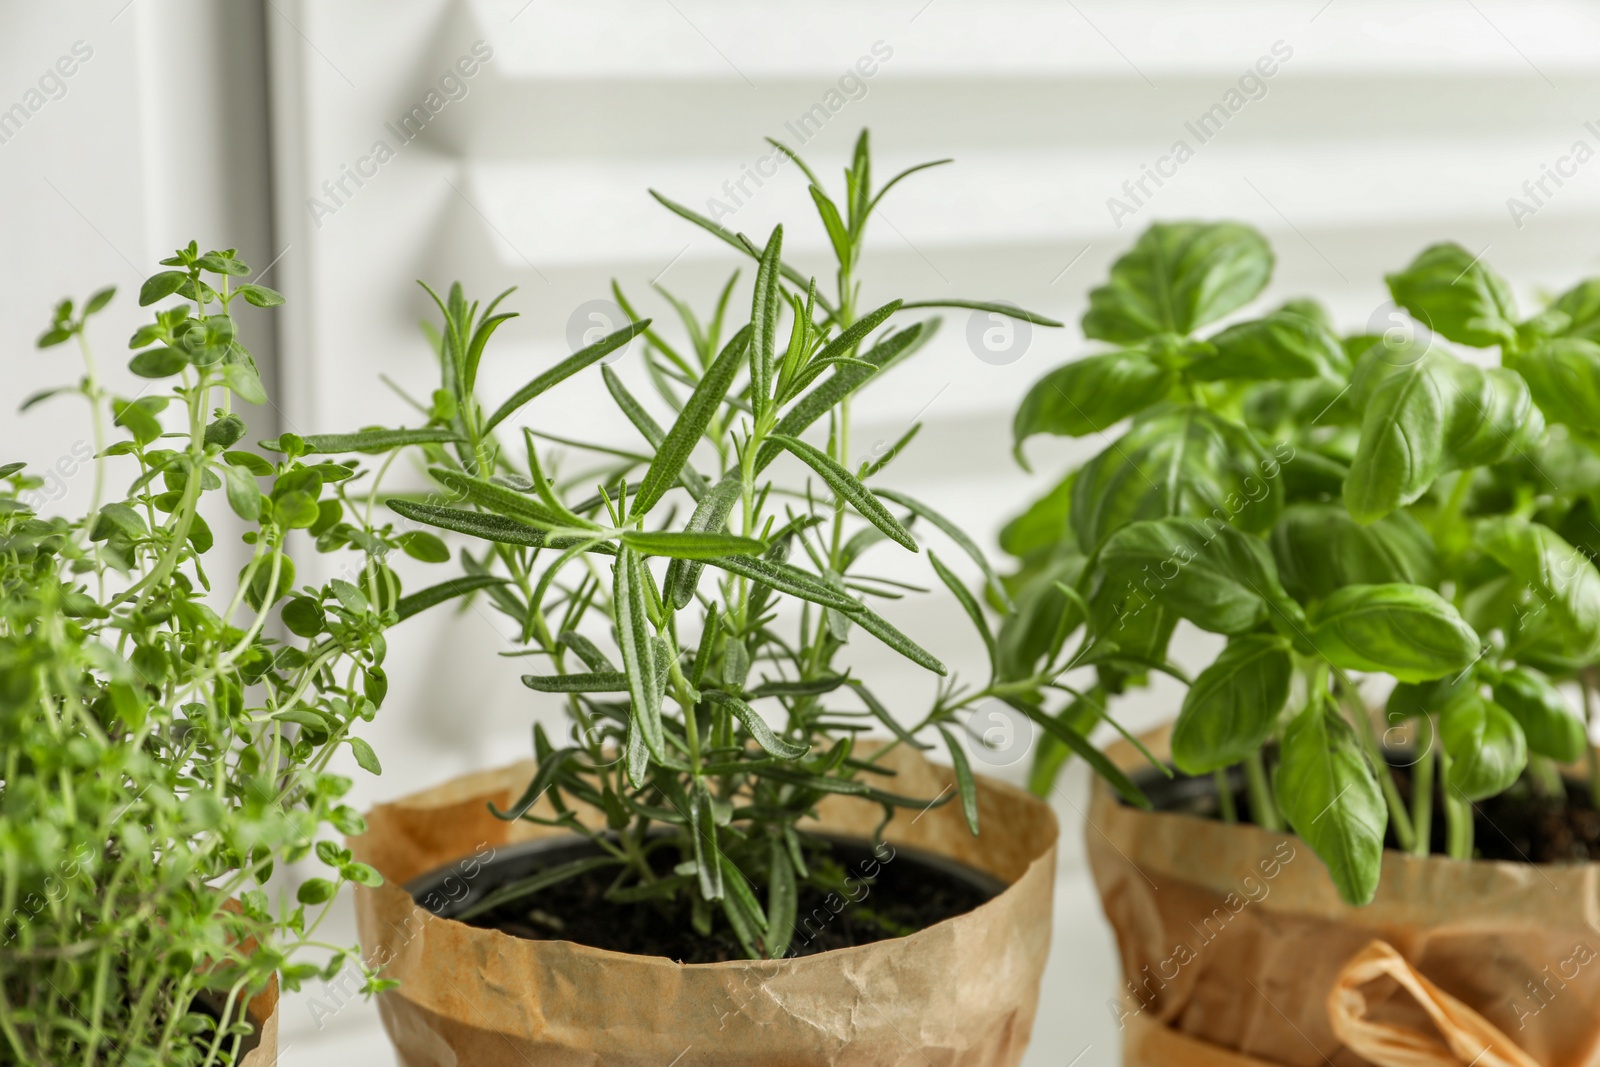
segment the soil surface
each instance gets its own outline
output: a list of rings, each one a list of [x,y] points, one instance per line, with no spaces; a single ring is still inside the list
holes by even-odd
[[[921,864],[904,850],[881,862],[866,848],[836,847],[809,860],[814,869],[831,861],[846,887],[832,892],[802,884],[798,897],[797,922],[786,956],[797,957],[904,936],[969,911],[992,898],[989,894],[940,870]],[[716,913],[709,938],[694,930],[687,892],[677,902],[613,903],[604,898],[616,872],[600,871],[572,878],[513,903],[507,903],[465,922],[531,940],[562,940],[629,954],[663,956],[682,963],[712,963],[747,958],[720,911]],[[494,887],[492,868],[479,877],[485,891]],[[765,903],[766,887],[755,885],[757,899]]]
[[[1479,859],[1531,863],[1575,863],[1600,861],[1600,810],[1595,809],[1586,784],[1565,781],[1565,796],[1544,795],[1535,790],[1526,776],[1506,792],[1473,805],[1475,857]],[[1215,790],[1209,787],[1210,779],[1179,777],[1168,790],[1161,781],[1142,781],[1158,810],[1179,811],[1215,818],[1220,817]],[[1434,854],[1446,853],[1446,830],[1442,794],[1436,783],[1430,837]],[[1412,783],[1406,766],[1391,767],[1400,793],[1411,807]],[[1235,800],[1240,821],[1251,821],[1249,796],[1241,783],[1236,783]],[[1386,847],[1399,847],[1391,832]]]

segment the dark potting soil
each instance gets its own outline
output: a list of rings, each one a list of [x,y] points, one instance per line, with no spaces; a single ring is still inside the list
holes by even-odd
[[[809,886],[800,886],[796,923],[787,954],[792,958],[904,936],[975,909],[995,895],[949,872],[925,864],[903,849],[875,856],[869,847],[834,843],[830,851],[807,857],[814,868],[831,862],[846,887],[832,892]],[[533,940],[562,940],[622,953],[661,956],[683,963],[711,963],[747,958],[718,908],[709,938],[695,931],[687,892],[677,901],[613,903],[604,896],[615,877],[615,871],[597,871],[574,877],[465,921],[471,925]],[[479,876],[475,889],[484,894],[497,887],[492,867]],[[758,901],[766,902],[766,886],[754,885]]]
[[[1526,776],[1505,793],[1473,804],[1475,857],[1482,860],[1557,864],[1600,861],[1600,811],[1595,808],[1586,784],[1565,781],[1565,796],[1544,795],[1536,790]],[[1174,779],[1137,777],[1158,810],[1185,812],[1219,819],[1221,815],[1212,778],[1197,778],[1180,775]],[[1436,782],[1430,835],[1432,853],[1446,853],[1446,823],[1443,812],[1443,794]],[[1232,778],[1239,821],[1252,822],[1248,792],[1237,774]],[[1391,767],[1399,792],[1411,808],[1412,780],[1407,766]],[[1399,848],[1391,828],[1386,847]]]

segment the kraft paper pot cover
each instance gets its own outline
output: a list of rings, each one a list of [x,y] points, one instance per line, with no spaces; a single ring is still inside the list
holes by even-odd
[[[417,906],[402,885],[421,874],[497,846],[563,832],[525,822],[505,823],[489,815],[488,801],[507,807],[526,785],[533,765],[524,763],[469,776],[373,809],[367,832],[349,842],[357,858],[379,869],[387,884],[356,892],[358,919],[366,959],[403,984],[379,997],[380,1014],[405,1067],[660,1067],[664,1065],[890,1067],[936,1063],[944,1067],[1010,1067],[1020,1062],[1031,1033],[1050,936],[1057,826],[1049,807],[1019,789],[979,779],[981,837],[970,835],[957,804],[899,812],[883,833],[887,841],[949,857],[1001,878],[1010,888],[974,910],[905,937],[795,959],[688,965],[563,942],[526,940],[440,918]],[[896,791],[931,798],[953,791],[953,774],[899,747],[882,761],[898,773]],[[819,806],[818,828],[868,838],[882,817],[882,808],[850,797],[831,797]]]

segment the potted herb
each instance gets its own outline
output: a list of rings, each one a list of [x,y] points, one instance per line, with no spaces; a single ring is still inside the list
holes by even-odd
[[[484,594],[521,637],[526,686],[571,715],[566,737],[534,728],[534,763],[482,774],[377,809],[351,848],[390,880],[358,898],[363,943],[396,962],[383,973],[401,983],[379,1002],[405,1063],[672,1063],[769,1063],[897,1063],[925,1048],[952,1064],[1016,1064],[1028,1040],[1047,943],[1056,828],[1048,809],[1025,793],[975,776],[958,733],[970,707],[996,690],[946,679],[918,723],[890,712],[903,702],[837,662],[850,640],[881,641],[938,677],[947,669],[875,608],[907,589],[871,565],[887,553],[920,554],[992,650],[989,620],[942,554],[952,548],[994,582],[984,557],[954,523],[883,483],[916,425],[887,453],[862,463],[851,457],[849,404],[858,390],[908,359],[931,335],[936,321],[900,322],[906,311],[940,302],[862,303],[858,269],[865,227],[881,196],[906,174],[876,187],[863,132],[836,200],[798,156],[838,263],[832,295],[784,260],[782,226],[758,246],[658,194],[660,202],[756,261],[748,323],[734,317],[736,274],[704,317],[672,298],[689,341],[676,344],[643,319],[565,359],[493,408],[478,401],[473,384],[485,340],[506,314],[467,303],[457,288],[440,301],[442,382],[432,413],[460,441],[425,449],[437,496],[388,503],[402,517],[473,538],[461,557],[467,574],[508,578]],[[640,435],[633,445],[565,443],[603,458],[604,470],[556,476],[541,432],[529,427],[514,448],[494,436],[522,407],[577,373],[597,374]],[[602,360],[639,335],[653,381],[676,413],[663,425]],[[936,745],[954,766],[938,769],[920,756]],[[412,922],[413,895],[436,916]]]
[[[1594,570],[1600,351],[1593,339],[1600,282],[1585,282],[1524,320],[1503,278],[1458,244],[1433,245],[1386,282],[1395,304],[1373,331],[1340,337],[1319,305],[1302,299],[1216,329],[1263,292],[1274,261],[1261,235],[1238,223],[1155,224],[1090,295],[1084,335],[1118,347],[1056,368],[1028,392],[1014,420],[1018,449],[1033,434],[1101,435],[1106,445],[1007,528],[1004,544],[1024,562],[1017,580],[1019,609],[999,637],[1009,676],[1049,672],[1066,698],[1057,719],[1086,734],[1120,695],[1163,672],[1188,688],[1156,763],[1134,775],[1158,810],[1142,812],[1097,786],[1088,841],[1097,880],[1122,951],[1126,988],[1108,1007],[1127,1032],[1126,1063],[1324,1063],[1586,1063],[1600,1035],[1589,1005],[1600,991],[1592,917],[1600,833],[1594,753],[1572,693],[1592,708],[1600,646],[1600,575]],[[1178,620],[1220,636],[1220,651],[1192,675],[1168,658]],[[1046,744],[1035,767],[1035,787],[1048,789],[1062,758]]]
[[[139,303],[162,306],[131,338],[131,371],[149,383],[135,398],[118,397],[99,378],[89,341],[91,322],[114,299],[112,288],[58,306],[40,347],[78,346],[86,370],[78,384],[28,398],[25,409],[59,394],[80,396],[90,408],[94,452],[78,470],[93,483],[88,510],[72,517],[45,514],[44,481],[23,461],[0,469],[0,1062],[203,1066],[276,1062],[276,994],[318,974],[332,977],[354,953],[315,940],[327,904],[345,881],[377,885],[378,874],[320,832],[359,832],[363,819],[340,801],[352,782],[327,767],[343,748],[371,773],[380,769],[371,748],[354,733],[385,699],[384,631],[396,621],[480,582],[470,578],[404,597],[385,553],[433,539],[369,521],[371,481],[362,463],[329,454],[386,449],[416,438],[407,433],[332,439],[282,437],[265,451],[244,446],[247,426],[233,406],[266,402],[252,356],[238,340],[234,319],[242,303],[264,308],[283,303],[230,250],[201,253],[192,242],[143,283]],[[297,588],[290,548],[299,529],[322,551],[349,550],[346,579]],[[275,869],[314,855],[325,870],[299,883],[296,899],[273,899],[266,889]],[[243,529],[250,560],[236,577],[218,566],[214,530]],[[324,965],[293,960],[308,945],[335,950]]]

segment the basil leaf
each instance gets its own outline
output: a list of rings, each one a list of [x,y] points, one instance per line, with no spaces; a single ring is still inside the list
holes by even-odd
[[[1478,522],[1475,539],[1478,546],[1507,570],[1524,587],[1527,610],[1518,613],[1510,651],[1523,660],[1560,669],[1579,669],[1600,656],[1600,574],[1588,558],[1545,525],[1509,517],[1497,517]]]
[[[1527,752],[1525,738],[1517,721],[1507,710],[1475,694],[1450,704],[1439,718],[1440,740],[1451,759],[1447,784],[1469,800],[1479,800],[1501,793],[1517,780],[1526,764]]]
[[[1600,344],[1588,339],[1564,338],[1545,342],[1516,359],[1515,368],[1527,382],[1533,398],[1550,422],[1587,430],[1600,426]]]
[[[1447,469],[1463,469],[1496,464],[1510,459],[1535,446],[1543,436],[1545,427],[1542,412],[1535,404],[1527,382],[1516,372],[1502,368],[1482,368],[1453,359],[1444,360],[1453,388],[1449,395],[1449,419],[1447,427]]]
[[[1452,402],[1446,391],[1450,386],[1436,371],[1436,361],[1417,345],[1395,350],[1374,347],[1358,365],[1353,388],[1358,409],[1363,412],[1359,445],[1343,487],[1343,504],[1358,522],[1372,522],[1421,497],[1446,468],[1446,441],[1443,431]]]
[[[1251,634],[1233,638],[1214,662],[1197,676],[1183,703],[1172,734],[1171,751],[1175,765],[1187,774],[1200,775],[1235,764],[1258,751],[1276,726],[1277,717],[1287,701],[1293,668],[1288,641],[1275,635]]]
[[[1024,397],[1013,420],[1013,445],[1020,462],[1022,444],[1031,436],[1042,433],[1075,437],[1104,432],[1107,428],[1165,398],[1177,381],[1177,374],[1138,348],[1087,357],[1057,368],[1035,383]]]
[[[1315,699],[1286,726],[1273,783],[1280,806],[1290,827],[1308,843],[1325,864],[1343,902],[1357,907],[1371,901],[1377,889],[1388,814],[1378,780],[1352,728],[1320,699]]]
[[[1425,529],[1408,512],[1395,512],[1367,526],[1359,525],[1342,506],[1336,504],[1300,503],[1286,508],[1269,540],[1282,584],[1289,594],[1303,602],[1324,599],[1347,585],[1403,583],[1433,587],[1440,581],[1440,568],[1434,544]]]
[[[1464,671],[1479,658],[1481,641],[1451,603],[1432,590],[1418,586],[1394,583],[1350,586],[1333,593],[1312,615],[1311,644],[1336,667],[1351,670],[1385,672],[1404,682],[1421,682]]]
[[[1508,284],[1465,248],[1455,243],[1440,243],[1426,249],[1403,271],[1385,276],[1394,301],[1435,332],[1461,344],[1482,348],[1516,343],[1516,310]]]
[[[1551,308],[1568,316],[1568,324],[1562,332],[1565,336],[1600,341],[1600,279],[1586,279],[1557,298]]]
[[[1205,630],[1237,635],[1266,623],[1274,605],[1294,616],[1299,614],[1280,585],[1265,541],[1213,520],[1172,518],[1132,523],[1111,536],[1100,551],[1099,562],[1108,585],[1125,587],[1134,595],[1156,601]]]
[[[1135,521],[1177,516],[1214,517],[1249,531],[1262,531],[1274,525],[1283,506],[1282,463],[1268,454],[1246,428],[1194,405],[1155,409],[1138,419],[1122,437],[1083,466],[1073,482],[1069,519],[1079,544],[1086,552],[1097,548],[1109,534]]]
[[[1583,719],[1571,709],[1557,688],[1542,674],[1530,668],[1515,667],[1505,671],[1493,687],[1494,700],[1517,720],[1532,752],[1566,764],[1582,758],[1588,744],[1587,733]]]
[[[1077,475],[1074,471],[1031,505],[1025,512],[1010,520],[1001,530],[998,541],[1002,550],[1015,557],[1026,558],[1037,552],[1051,549],[1071,537],[1068,521],[1073,483]]]
[[[1273,253],[1256,230],[1242,224],[1182,222],[1153,224],[1138,240],[1133,249],[1112,264],[1110,282],[1091,291],[1082,324],[1085,337],[1120,343],[1135,343],[1160,333],[1187,335],[1196,328],[1221,317],[1253,300],[1265,287],[1273,267]]]
[[[1234,325],[1209,338],[1212,351],[1194,360],[1186,369],[1189,375],[1198,380],[1248,379],[1255,380],[1282,380],[1312,378],[1341,379],[1348,370],[1348,361],[1338,340],[1329,330],[1310,318],[1287,311],[1277,311],[1261,319]]]

